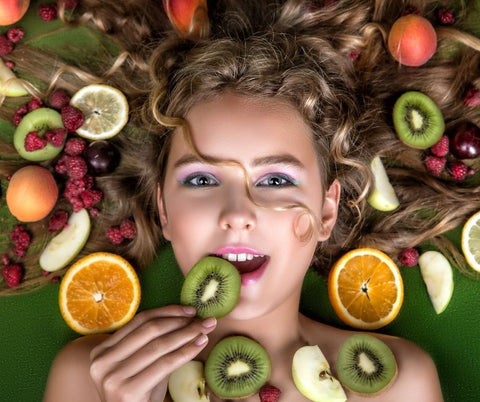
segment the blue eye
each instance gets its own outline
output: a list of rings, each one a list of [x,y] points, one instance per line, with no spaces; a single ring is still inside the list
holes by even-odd
[[[285,187],[298,185],[298,182],[292,178],[286,175],[278,173],[269,174],[261,178],[255,183],[255,187]]]
[[[179,181],[180,184],[190,187],[216,187],[221,183],[213,175],[206,173],[195,173],[190,175],[189,175],[184,179]]]

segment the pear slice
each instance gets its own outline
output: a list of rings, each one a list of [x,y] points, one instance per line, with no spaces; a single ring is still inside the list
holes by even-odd
[[[39,263],[42,269],[51,272],[56,271],[64,267],[75,258],[85,245],[90,233],[91,226],[89,214],[86,209],[81,209],[80,211],[72,213],[65,228],[60,233],[50,240],[40,256]]]
[[[453,293],[454,284],[453,279],[453,272],[450,264],[446,257],[441,253],[437,251],[428,251],[420,255],[418,262],[421,274],[426,286],[429,297],[437,314],[443,313],[449,303]]]
[[[28,95],[28,93],[23,85],[15,81],[16,77],[12,70],[6,66],[2,59],[0,57],[0,95],[4,94],[3,95],[11,97],[17,97],[24,96]]]
[[[304,346],[297,350],[293,358],[292,367],[292,373],[295,385],[304,396],[313,401],[322,402],[342,402],[347,400],[345,393],[340,383],[331,373],[329,364],[319,347],[316,345],[311,346]]]
[[[170,395],[174,402],[207,402],[210,400],[205,391],[205,380],[203,372],[203,362],[191,360],[170,374],[168,384],[168,388]]]
[[[379,156],[375,156],[372,160],[370,164],[374,179],[374,187],[372,192],[367,200],[370,205],[374,208],[381,211],[391,211],[395,209],[399,206],[399,201],[391,184],[383,164]]]

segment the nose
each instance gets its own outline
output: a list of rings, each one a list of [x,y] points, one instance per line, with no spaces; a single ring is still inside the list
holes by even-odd
[[[225,195],[225,202],[219,216],[219,225],[222,230],[239,231],[252,231],[256,226],[256,221],[255,204],[248,197],[245,190],[243,191],[229,191],[229,195]]]

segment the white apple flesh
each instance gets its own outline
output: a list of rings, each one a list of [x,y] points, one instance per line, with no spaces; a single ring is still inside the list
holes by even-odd
[[[171,397],[174,402],[207,402],[210,400],[205,391],[205,380],[203,372],[203,362],[191,360],[170,374],[168,385],[168,389]]]
[[[374,208],[381,211],[391,211],[395,209],[399,206],[399,201],[392,185],[391,184],[383,164],[379,156],[372,159],[370,166],[374,177],[374,187],[367,201]]]
[[[23,85],[15,80],[17,78],[10,68],[7,67],[0,57],[0,95],[4,95],[10,97],[17,97],[24,96],[28,95],[28,93]]]
[[[340,383],[336,378],[332,376],[329,363],[318,346],[304,346],[297,350],[293,358],[292,367],[292,373],[295,385],[300,392],[307,398],[313,401],[320,402],[342,402],[347,400],[345,393]]]

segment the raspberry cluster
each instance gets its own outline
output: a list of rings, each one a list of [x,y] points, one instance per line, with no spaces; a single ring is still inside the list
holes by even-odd
[[[10,239],[13,243],[13,251],[16,256],[20,258],[25,256],[31,241],[31,235],[27,231],[23,225],[17,225],[13,230],[10,235]]]
[[[122,221],[120,225],[110,227],[106,232],[106,236],[111,243],[117,245],[122,243],[126,239],[130,240],[135,238],[137,234],[136,227],[135,223],[131,219],[127,219]]]
[[[6,253],[1,257],[1,261],[4,266],[2,269],[2,276],[8,287],[18,287],[24,275],[23,267],[17,262],[12,262]],[[31,242],[31,236],[27,231],[24,226],[20,225],[15,226],[10,235],[10,239],[13,243],[13,253],[17,258],[21,258],[25,256]]]
[[[5,56],[9,54],[14,50],[15,44],[22,40],[24,36],[24,32],[21,28],[17,27],[13,27],[8,30],[6,34],[0,34],[0,56]]]

